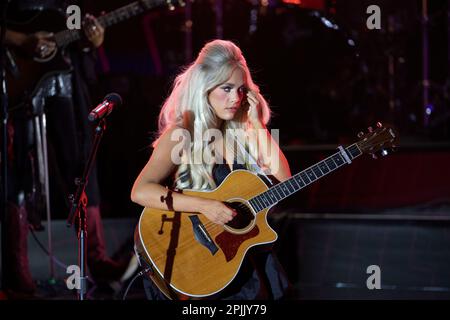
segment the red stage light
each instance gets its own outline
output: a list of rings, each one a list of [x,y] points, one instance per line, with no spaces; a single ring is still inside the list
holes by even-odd
[[[282,0],[282,2],[288,4],[297,5],[303,8],[314,9],[321,10],[325,9],[325,0]]]

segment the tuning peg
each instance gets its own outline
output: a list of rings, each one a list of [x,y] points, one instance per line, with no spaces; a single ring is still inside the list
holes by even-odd
[[[381,152],[381,154],[383,157],[388,155],[388,151],[386,149],[382,149]]]
[[[183,7],[187,4],[182,0],[177,1],[179,2],[179,6],[182,7]]]
[[[384,125],[380,122],[377,122],[376,126],[379,128],[382,128],[383,126]]]
[[[358,133],[357,136],[358,138],[362,138],[360,137],[364,136],[364,131],[363,133],[362,131]]]
[[[373,159],[375,159],[375,160],[379,158],[374,154],[371,154]]]
[[[370,126],[369,128],[368,126],[368,131],[369,133],[373,132],[373,128]]]

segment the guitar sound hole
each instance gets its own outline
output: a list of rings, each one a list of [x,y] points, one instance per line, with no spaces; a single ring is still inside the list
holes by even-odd
[[[239,202],[233,202],[229,203],[226,203],[229,207],[235,210],[236,210],[237,214],[230,222],[226,224],[229,227],[235,229],[244,229],[252,223],[255,218],[250,208],[244,204]]]

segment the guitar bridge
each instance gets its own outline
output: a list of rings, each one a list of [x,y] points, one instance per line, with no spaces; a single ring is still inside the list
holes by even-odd
[[[193,226],[193,230],[195,239],[201,244],[207,248],[211,253],[213,256],[218,250],[218,248],[212,239],[204,226],[200,220],[197,215],[191,215],[189,217]]]

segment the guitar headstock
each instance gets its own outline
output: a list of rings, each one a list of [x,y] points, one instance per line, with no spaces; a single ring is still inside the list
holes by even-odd
[[[398,140],[398,134],[392,126],[389,125],[383,126],[379,121],[376,128],[369,127],[367,133],[360,132],[358,135],[359,140],[357,144],[362,153],[371,154],[375,159],[377,153],[381,153],[382,156],[385,156],[397,146]]]

